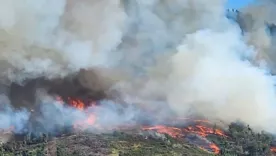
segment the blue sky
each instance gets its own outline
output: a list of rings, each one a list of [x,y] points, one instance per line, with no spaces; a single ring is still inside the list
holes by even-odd
[[[253,2],[255,0],[228,0],[226,7],[229,8],[240,8],[247,5],[248,4]]]

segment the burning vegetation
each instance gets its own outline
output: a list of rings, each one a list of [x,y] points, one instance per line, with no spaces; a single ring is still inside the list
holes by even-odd
[[[263,1],[259,4],[238,11],[234,10],[225,12],[224,1],[218,0],[207,1],[199,0],[149,0],[145,1],[135,0],[56,0],[30,0],[26,2],[14,0],[0,0],[0,130],[0,139],[3,143],[0,147],[2,155],[98,155],[202,155],[206,154],[223,155],[248,155],[265,156],[276,153],[276,144],[273,136],[276,132],[276,125],[272,124],[276,119],[276,114],[275,61],[275,21],[271,15],[275,12],[276,4],[270,0]],[[74,146],[74,141],[86,146]]]
[[[145,131],[154,131],[161,134],[164,134],[174,139],[179,140],[184,140],[191,144],[193,144],[200,149],[216,154],[223,154],[256,155],[267,155],[276,152],[276,147],[273,146],[273,136],[265,133],[254,133],[252,129],[248,126],[245,126],[241,123],[234,123],[230,124],[228,129],[224,130],[218,127],[207,120],[201,119],[203,120],[188,118],[174,118],[175,122],[179,125],[183,124],[184,126],[169,126],[165,124],[161,125],[147,126],[140,122],[140,130]],[[101,129],[100,125],[97,124],[97,116],[91,112],[85,120],[78,122],[74,124],[74,128],[77,129],[81,128],[82,131],[91,128]],[[84,111],[84,103],[80,100],[74,100],[68,97],[68,104],[73,107],[80,110]],[[133,127],[130,125],[124,125],[125,129],[118,128],[117,130],[133,130]],[[96,107],[96,102],[89,103],[91,108]],[[64,103],[62,99],[58,97],[59,101]],[[115,127],[110,129],[113,130],[117,128]],[[237,145],[233,145],[237,143]]]
[[[204,118],[198,119],[197,117],[181,118],[174,114],[163,117],[145,105],[135,104],[134,109],[144,113],[142,117],[136,116],[128,120],[116,122],[117,118],[123,114],[128,114],[129,106],[123,104],[121,99],[119,104],[117,102],[120,96],[115,97],[108,95],[107,89],[102,86],[93,88],[94,85],[90,86],[86,84],[84,79],[90,77],[83,77],[84,73],[93,71],[82,71],[83,73],[78,75],[60,80],[50,80],[38,79],[30,81],[22,85],[12,84],[10,91],[11,103],[15,108],[19,109],[23,107],[31,109],[31,117],[26,127],[20,129],[20,134],[16,130],[16,125],[12,125],[8,128],[2,130],[0,137],[4,143],[1,147],[2,154],[13,152],[24,155],[28,150],[29,146],[36,146],[42,144],[43,148],[35,152],[45,153],[45,149],[48,144],[58,138],[62,138],[66,140],[66,135],[70,135],[82,133],[87,137],[92,133],[106,135],[114,139],[125,140],[124,136],[133,137],[138,137],[139,144],[148,144],[147,140],[150,139],[150,147],[154,141],[164,143],[167,148],[175,149],[174,145],[180,148],[186,147],[195,153],[211,153],[217,155],[233,154],[244,155],[270,155],[276,152],[276,146],[274,147],[273,136],[266,133],[255,133],[252,129],[241,124],[235,123],[230,124],[228,128],[216,125],[217,124]],[[38,119],[41,114],[43,114],[42,110],[37,109],[40,104],[36,102],[36,97],[40,97],[34,92],[38,89],[43,89],[51,100],[45,106],[63,107],[60,111],[52,114],[56,116],[56,113],[63,113],[64,109],[72,111],[68,113],[78,113],[82,116],[78,115],[69,121],[61,120],[60,125],[54,125],[54,129],[47,130],[41,127],[44,127]],[[107,123],[102,119],[107,117],[102,115],[100,109],[105,109],[106,104],[105,100],[115,101],[107,106],[108,111],[113,111],[109,114],[103,111],[108,117]],[[64,145],[60,147],[55,145],[54,155],[59,155],[67,151],[62,150]],[[130,154],[134,151],[121,151],[121,149],[113,144],[108,144],[113,148],[126,154]],[[111,121],[109,115],[114,115],[114,112],[119,113],[113,117],[115,124],[109,122]],[[142,148],[148,155],[157,153],[151,153],[139,145],[137,148]],[[24,101],[26,105],[18,105],[19,101]],[[16,151],[17,146],[20,146],[20,150]],[[115,110],[109,109],[113,107],[117,108]],[[98,83],[94,79],[93,83]],[[120,132],[114,134],[113,131]],[[63,141],[61,144],[67,144]],[[162,152],[167,154],[166,150]],[[113,151],[104,151],[108,153]],[[132,141],[137,141],[136,138]]]
[[[109,137],[111,142],[124,141],[128,137],[127,141],[130,144],[137,143],[140,145],[130,145],[141,150],[140,152],[148,154],[157,154],[161,151],[147,151],[144,146],[157,146],[152,144],[154,142],[159,142],[165,145],[167,150],[163,151],[162,147],[151,147],[154,148],[159,148],[165,155],[169,154],[168,148],[179,154],[177,151],[183,148],[186,148],[184,153],[190,150],[193,154],[202,153],[198,155],[208,155],[208,153],[212,153],[218,155],[232,154],[237,155],[270,155],[276,152],[275,148],[273,145],[273,136],[265,133],[256,133],[248,126],[244,126],[243,124],[235,123],[230,124],[228,128],[220,127],[209,121],[204,119],[188,118],[173,118],[171,124],[165,123],[163,124],[149,125],[145,123],[137,121],[135,125],[128,124],[112,126],[101,125],[96,113],[92,111],[101,105],[95,101],[91,101],[87,104],[82,100],[69,97],[64,99],[57,95],[56,99],[60,105],[68,105],[68,106],[83,112],[87,115],[83,120],[76,120],[72,123],[71,130],[66,132],[62,132],[62,136],[59,136],[48,133],[40,133],[40,135],[34,135],[31,133],[22,135],[25,136],[20,139],[16,136],[8,142],[2,145],[1,148],[2,154],[17,151],[18,154],[22,154],[27,152],[30,145],[38,148],[36,152],[47,153],[45,148],[54,141],[56,136],[60,139],[59,146],[55,145],[54,150],[54,155],[59,155],[63,152],[66,153],[64,146],[67,146],[63,140],[67,140],[72,143],[71,139],[72,132],[82,132],[83,135],[77,137],[88,137],[84,140],[91,139],[100,139],[95,142],[107,141],[103,137]],[[109,143],[108,147],[105,143],[102,148],[106,148],[109,150],[100,151],[101,154],[111,154],[115,152],[110,150],[110,146],[118,151],[123,155],[134,154],[132,150],[125,151],[116,145]],[[14,129],[12,127],[3,131],[0,135],[12,134]],[[95,137],[94,134],[88,133],[92,128],[95,133],[103,133],[101,137]],[[66,151],[68,152],[81,154],[79,149],[75,149],[75,151]],[[15,150],[17,146],[21,146],[19,150]],[[43,146],[42,150],[37,147]],[[134,139],[131,143],[129,139]],[[146,141],[150,138],[150,142]],[[120,146],[126,146],[125,144]],[[18,145],[22,143],[23,145]]]

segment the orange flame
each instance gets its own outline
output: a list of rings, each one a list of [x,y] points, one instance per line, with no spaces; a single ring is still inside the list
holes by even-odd
[[[213,143],[210,145],[209,145],[212,150],[213,150],[215,154],[219,154],[220,152],[220,148],[216,145]]]
[[[276,147],[272,147],[271,146],[270,151],[276,153]]]
[[[70,104],[74,107],[80,110],[84,110],[84,108],[85,104],[80,100],[77,99],[75,100],[69,97],[68,99]]]
[[[94,114],[89,114],[87,118],[88,119],[86,119],[83,121],[78,121],[72,126],[76,129],[86,129],[95,125],[96,121],[96,115]]]
[[[225,137],[227,137],[227,136],[223,131],[218,129],[210,128],[200,125],[192,126],[182,129],[174,127],[170,127],[161,125],[156,125],[158,126],[146,127],[141,128],[144,130],[154,130],[158,132],[158,133],[167,134],[174,138],[177,138],[183,136],[184,136],[185,131],[187,133],[194,133],[204,137],[208,136],[209,134],[213,134]],[[216,145],[213,143],[209,145],[209,147],[215,154],[219,154],[220,150],[220,148]],[[196,120],[196,122],[206,122],[208,121],[200,120]],[[204,150],[206,150],[206,149],[202,147],[198,147]],[[276,148],[275,149],[276,151]]]
[[[207,127],[200,125],[190,126],[186,128],[182,129],[184,128],[171,127],[163,125],[158,125],[154,126],[146,126],[142,127],[142,130],[154,130],[162,134],[166,134],[174,138],[178,138],[183,137],[185,133],[194,133],[204,137],[208,136],[209,134],[213,134],[225,137],[227,137],[227,135],[221,130]],[[94,127],[101,128],[96,125],[97,116],[93,113],[90,113],[85,120],[81,121],[78,121],[73,124],[74,129],[86,129],[90,127]],[[78,110],[84,111],[85,107],[85,105],[83,101],[77,99],[73,99],[69,97],[68,100],[68,104],[75,108],[80,109]],[[216,145],[212,143],[212,144],[209,145],[209,147],[215,154],[219,154],[220,150],[220,148]],[[192,120],[193,122],[198,123],[209,123],[209,121],[207,120]],[[96,105],[96,102],[92,101],[89,105],[93,107],[97,106]],[[55,98],[62,103],[64,103],[64,100],[60,97]],[[178,120],[190,120],[192,119],[186,118],[178,118]],[[204,150],[206,150],[206,149],[202,147],[198,147]],[[276,147],[275,150],[276,152]]]
[[[180,136],[183,136],[182,131],[181,129],[174,127],[168,127],[161,125],[156,125],[158,126],[148,127],[143,127],[142,130],[155,130],[159,133],[163,134],[167,134],[171,136],[172,137],[176,138]]]
[[[208,147],[212,149],[214,154],[219,154],[220,152],[220,148],[216,145],[212,143],[213,144],[208,145],[210,146]],[[207,150],[203,147],[199,147],[201,150],[209,152],[208,150]]]
[[[94,126],[96,122],[96,115],[92,113],[84,112],[87,113],[87,118],[85,120],[81,121],[76,121],[73,125],[74,128],[77,129],[85,129],[91,126]],[[68,104],[73,107],[79,110],[84,111],[85,107],[85,106],[84,102],[78,99],[74,99],[70,97],[66,98],[68,99]],[[63,104],[65,103],[62,97],[58,96],[56,96],[56,101],[61,102],[59,103]],[[90,104],[90,106],[94,107],[95,105],[96,107],[96,102],[94,101],[93,100]]]
[[[84,102],[80,101],[82,100],[77,99],[73,99],[70,97],[68,97],[68,104],[71,105],[71,106],[76,108],[80,110],[84,110],[85,105]],[[56,96],[56,101],[61,102],[59,103],[64,104],[64,101],[62,97],[58,96]]]
[[[199,125],[197,125],[194,127],[190,126],[184,129],[184,131],[188,132],[195,133],[203,137],[205,137],[209,135],[210,134],[221,135],[219,136],[227,137],[227,136],[222,130],[216,129],[211,128]]]

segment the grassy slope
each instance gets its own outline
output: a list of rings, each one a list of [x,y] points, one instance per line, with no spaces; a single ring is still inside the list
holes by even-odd
[[[182,155],[187,156],[206,156],[213,155],[185,142],[174,139],[168,136],[153,132],[154,133],[149,132],[130,130],[132,131],[119,132],[115,132],[112,134],[91,134],[87,133],[75,134],[69,136],[65,136],[57,138],[52,138],[50,141],[46,135],[42,135],[39,139],[30,139],[30,137],[25,138],[25,141],[10,142],[0,146],[0,152],[1,156],[9,156],[13,155],[20,156],[45,156],[43,155],[54,156],[98,156],[102,155],[106,156],[142,156],[140,155],[149,156],[155,156],[159,155],[166,156],[178,156]],[[228,156],[248,155],[249,156],[265,156],[274,155],[270,151],[272,143],[275,147],[275,141],[273,144],[274,137],[263,132],[261,133],[256,133],[248,126],[233,123],[229,125],[229,128],[227,133],[228,137],[222,137],[215,135],[208,136],[208,140],[210,140],[217,144],[221,149],[221,155]]]
[[[36,155],[41,156],[46,155],[55,156],[53,155],[62,156],[83,156],[88,155],[95,156],[99,155],[120,156],[142,156],[140,155],[149,156],[156,156],[160,155],[165,156],[177,156],[181,155],[192,156],[207,156],[212,155],[199,149],[193,146],[186,143],[177,141],[171,138],[164,140],[160,139],[148,138],[143,137],[139,135],[131,135],[124,133],[115,133],[111,134],[103,134],[99,135],[93,134],[81,134],[73,135],[65,137],[57,138],[51,141],[45,141],[42,143],[36,143],[32,145],[30,143],[18,142],[10,143],[2,146],[1,150],[1,154],[7,156],[16,155],[21,156],[28,155],[32,156]]]

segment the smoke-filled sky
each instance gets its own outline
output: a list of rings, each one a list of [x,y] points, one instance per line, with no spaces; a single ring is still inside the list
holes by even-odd
[[[165,115],[169,114],[166,105],[179,116],[186,116],[192,113],[229,122],[241,120],[255,127],[267,130],[276,133],[276,125],[271,125],[276,119],[276,99],[275,78],[269,71],[274,70],[275,54],[274,37],[265,33],[264,21],[275,22],[275,17],[270,14],[276,10],[272,0],[266,0],[261,7],[248,7],[248,16],[238,18],[241,25],[247,32],[243,34],[238,23],[231,22],[225,16],[225,1],[221,0],[81,0],[29,0],[25,2],[14,0],[0,0],[0,83],[9,86],[7,82],[21,83],[25,80],[34,80],[42,77],[46,79],[61,78],[76,74],[82,69],[92,70],[96,69],[105,76],[98,81],[104,81],[109,78],[115,79],[115,75],[120,75],[112,83],[111,89],[118,91],[121,99],[127,103],[144,104],[147,108],[154,107]],[[45,126],[59,110],[64,112],[64,118],[71,119],[67,109],[60,106],[54,109],[44,105],[41,109],[44,118],[39,120]],[[11,108],[1,115],[6,116],[7,123],[3,127],[9,126],[12,121],[27,121],[29,113],[21,112],[15,117]],[[138,112],[127,110],[128,115],[120,116],[115,113],[116,121],[124,121]],[[242,0],[229,2],[228,6],[239,7],[243,5]],[[110,117],[110,110],[106,113],[98,113],[103,117]],[[93,78],[88,76],[86,84],[92,84]],[[45,92],[36,98],[48,97]],[[55,129],[48,127],[44,129]]]
[[[236,8],[237,9],[245,6],[255,1],[253,0],[228,0],[228,1],[226,5],[227,8]]]

